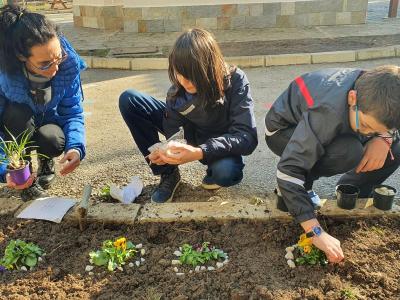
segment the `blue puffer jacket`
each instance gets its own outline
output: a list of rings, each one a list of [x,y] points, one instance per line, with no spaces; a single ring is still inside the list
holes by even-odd
[[[83,110],[82,104],[83,96],[81,88],[80,73],[86,66],[84,62],[75,51],[65,37],[60,37],[61,45],[68,56],[67,60],[60,65],[58,71],[51,82],[52,90],[52,100],[45,106],[35,104],[32,100],[30,94],[28,81],[22,72],[16,75],[10,75],[0,72],[0,122],[1,122],[4,109],[8,101],[29,105],[33,111],[35,116],[35,125],[39,127],[46,124],[51,123],[59,125],[63,130],[66,141],[65,152],[71,149],[76,149],[80,151],[82,160],[85,156],[85,136]],[[5,164],[0,164],[0,178],[5,176],[6,168]],[[0,131],[2,137],[5,135]]]

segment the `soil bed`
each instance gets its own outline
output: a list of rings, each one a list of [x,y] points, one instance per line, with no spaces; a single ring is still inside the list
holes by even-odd
[[[221,224],[214,222],[198,224],[151,224],[132,227],[91,224],[83,234],[72,224],[55,224],[39,221],[17,220],[8,215],[0,219],[0,252],[4,253],[5,246],[12,239],[17,238],[36,243],[46,251],[46,257],[34,271],[27,272],[17,271],[0,274],[0,299],[158,299],[157,294],[164,299],[343,299],[353,299],[348,295],[358,295],[358,299],[399,299],[400,291],[399,277],[400,271],[400,219],[338,220],[324,219],[323,223],[333,235],[341,240],[346,257],[345,263],[323,267],[300,267],[289,269],[284,258],[286,247],[295,243],[301,229],[295,224],[239,222]],[[101,246],[102,241],[125,236],[134,243],[143,243],[146,252],[144,265],[112,273],[95,267],[93,277],[84,270],[88,263],[88,253]],[[220,270],[189,274],[179,277],[172,271],[171,260],[176,258],[172,253],[183,243],[196,243],[208,241],[227,252],[230,262]]]

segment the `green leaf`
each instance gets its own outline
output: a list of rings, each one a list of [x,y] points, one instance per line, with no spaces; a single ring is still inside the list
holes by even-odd
[[[101,251],[96,251],[98,252],[93,252],[89,253],[89,255],[91,258],[93,262],[96,266],[102,266],[107,265],[108,261],[109,261],[109,257],[105,252]]]
[[[30,267],[34,267],[37,263],[38,260],[36,256],[27,256],[25,259],[25,265]]]

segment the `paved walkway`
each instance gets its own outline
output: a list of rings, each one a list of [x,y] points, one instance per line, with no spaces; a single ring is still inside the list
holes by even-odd
[[[368,18],[367,24],[359,25],[325,26],[320,26],[309,28],[289,28],[285,29],[281,28],[261,29],[229,31],[215,31],[215,36],[220,43],[227,42],[248,42],[294,40],[310,39],[327,38],[332,39],[344,37],[355,36],[395,35],[400,33],[400,18],[394,19],[390,19],[386,18],[388,11],[389,0],[371,0],[369,5]],[[73,26],[72,17],[72,13],[65,13],[61,14],[54,14],[48,15],[50,19],[56,22],[64,33],[71,41],[76,49],[83,51],[105,49],[113,49],[140,48],[145,52],[154,52],[156,48],[160,49],[171,46],[179,33],[143,33],[137,34],[118,31],[104,31],[96,29],[84,28],[77,28]],[[245,52],[240,55],[246,55]]]

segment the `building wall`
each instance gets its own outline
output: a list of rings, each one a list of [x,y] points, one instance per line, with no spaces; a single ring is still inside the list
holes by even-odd
[[[125,0],[121,6],[119,1],[111,1],[103,0],[98,4],[93,1],[76,0],[73,9],[75,26],[115,30],[123,30],[127,32],[162,32],[181,31],[196,26],[211,30],[225,30],[266,28],[277,27],[284,28],[329,25],[360,24],[365,23],[368,0],[310,0],[306,1],[270,0],[255,0],[251,1],[239,0],[230,0],[231,4],[226,4],[227,0],[214,0],[212,5],[194,5],[192,0],[189,5],[170,5],[175,1],[169,0],[165,1],[168,6],[150,7],[143,6],[145,2],[153,4],[153,1],[133,0]],[[90,6],[84,2],[91,2]],[[206,4],[208,0],[202,1]]]

